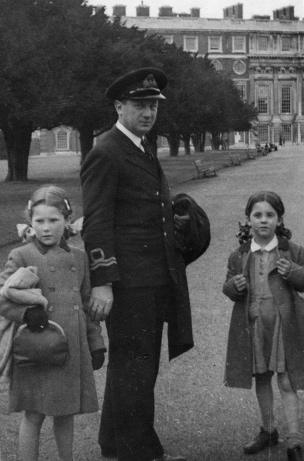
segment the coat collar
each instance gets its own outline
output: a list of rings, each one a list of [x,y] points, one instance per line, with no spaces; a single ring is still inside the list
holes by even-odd
[[[41,254],[46,254],[52,247],[42,244],[35,236],[32,241],[33,243]],[[67,252],[70,252],[71,250],[66,241],[63,237],[60,242],[59,247],[63,249]]]
[[[158,168],[154,167],[153,163],[140,148],[135,145],[127,136],[114,125],[111,130],[111,131],[116,138],[119,139],[120,145],[120,149],[124,154],[127,161],[131,163],[135,166],[144,170],[151,175],[158,178],[159,176]],[[156,157],[155,161],[158,162],[158,160]]]
[[[278,236],[278,246],[279,250],[283,250],[287,251],[289,248],[289,243],[288,239]],[[240,252],[243,253],[248,253],[250,250],[250,246],[251,242],[249,241],[240,246]]]

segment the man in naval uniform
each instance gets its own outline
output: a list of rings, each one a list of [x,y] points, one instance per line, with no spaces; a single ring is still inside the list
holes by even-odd
[[[176,246],[174,235],[174,221],[168,185],[158,160],[147,143],[146,135],[156,122],[159,101],[166,98],[161,92],[167,84],[167,77],[159,68],[140,68],[117,79],[108,89],[106,95],[113,101],[118,117],[117,123],[100,137],[96,145],[87,155],[81,168],[84,214],[83,237],[90,264],[92,291],[91,316],[98,320],[106,320],[109,342],[109,359],[99,438],[103,457],[114,457],[121,461],[184,461],[185,457],[169,455],[165,452],[154,428],[154,389],[158,372],[163,324],[168,322],[168,337],[169,359],[175,358],[193,346],[190,306],[184,261]]]

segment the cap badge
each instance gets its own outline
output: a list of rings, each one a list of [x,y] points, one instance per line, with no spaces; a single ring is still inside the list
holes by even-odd
[[[155,78],[153,74],[148,74],[145,79],[144,79],[142,84],[143,86],[143,88],[158,88],[158,85]]]

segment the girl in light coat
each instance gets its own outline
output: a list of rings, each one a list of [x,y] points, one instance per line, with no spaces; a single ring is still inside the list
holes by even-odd
[[[20,460],[25,461],[37,461],[39,452],[39,437],[42,424],[47,415],[52,416],[54,421],[54,433],[61,461],[72,461],[73,429],[73,415],[97,411],[98,405],[93,370],[101,367],[104,360],[104,345],[99,324],[90,320],[86,312],[90,298],[89,273],[85,254],[82,250],[68,246],[64,236],[71,214],[71,206],[64,190],[54,186],[46,186],[35,191],[28,205],[28,213],[35,236],[30,242],[11,251],[4,269],[0,276],[0,287],[4,285],[6,280],[21,267],[35,266],[39,278],[38,287],[47,301],[47,308],[40,305],[30,307],[25,304],[16,304],[0,295],[0,315],[15,322],[17,326],[25,322],[33,332],[46,327],[48,320],[56,321],[63,329],[68,339],[69,357],[63,367],[30,365],[22,367],[13,362],[10,389],[10,411],[23,411],[19,434]]]

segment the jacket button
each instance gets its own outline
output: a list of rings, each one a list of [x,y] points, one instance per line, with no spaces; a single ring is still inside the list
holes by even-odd
[[[159,194],[159,191],[156,191],[156,196],[159,196],[160,192]]]
[[[162,220],[164,223],[166,221],[165,217],[163,217]]]
[[[167,233],[165,232],[163,234],[165,238],[167,235]]]
[[[70,270],[73,272],[76,272],[76,267],[74,266],[72,266]]]
[[[79,305],[74,305],[73,308],[76,312],[77,311],[79,310]]]
[[[54,271],[56,270],[54,266],[50,266],[49,270],[52,272],[56,272]]]
[[[161,202],[161,206],[164,207],[165,206],[164,202]]]

